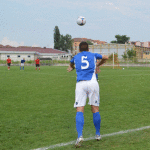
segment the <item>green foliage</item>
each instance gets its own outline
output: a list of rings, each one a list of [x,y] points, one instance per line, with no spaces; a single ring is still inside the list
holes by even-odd
[[[69,65],[70,61],[66,60],[53,60],[53,64],[67,64],[68,63]]]
[[[66,51],[68,50],[72,50],[73,48],[72,47],[73,43],[72,36],[68,34],[64,35],[66,36],[60,34],[60,32],[58,26],[55,26],[54,33],[54,48],[60,50],[68,52]]]
[[[20,61],[13,61],[14,60],[10,61],[13,63],[11,64],[20,64]]]
[[[114,41],[116,40],[112,41],[110,42],[113,43],[124,44],[130,40],[130,37],[128,37],[125,35],[115,35],[115,38],[118,40]]]
[[[129,50],[131,49],[127,49],[126,53],[125,51],[124,54],[122,56],[126,61],[127,58],[131,60],[132,59],[136,57],[136,51],[132,50],[134,49]]]
[[[111,41],[111,43],[117,43],[117,41],[113,40],[115,41]]]
[[[41,60],[40,63],[42,65],[50,65],[48,66],[53,65],[53,60]]]
[[[59,64],[63,64],[70,63],[70,61],[68,60],[42,60],[41,59],[40,64],[44,66],[44,65],[48,65]],[[25,67],[28,63],[28,65],[34,64],[34,60],[30,60],[25,62]],[[12,64],[16,65],[19,64],[20,66],[20,61],[12,61]],[[0,60],[0,64],[6,64],[6,60]]]
[[[60,34],[58,26],[55,26],[54,31],[54,49],[60,49]]]
[[[118,54],[116,53],[114,53],[114,61],[117,61],[118,59]],[[113,60],[113,53],[109,56],[109,60]]]
[[[128,58],[132,58],[136,56],[136,50],[135,52],[132,48],[131,50],[127,49],[127,52]]]
[[[124,51],[124,54],[122,56],[125,61],[128,57],[126,53]]]
[[[71,35],[67,34],[65,36],[61,35],[60,36],[60,50],[68,52],[66,51],[68,50],[72,50],[73,41]]]
[[[34,62],[34,60],[29,60],[24,63],[30,64],[33,64]]]
[[[0,60],[0,64],[6,64],[6,60]]]
[[[87,45],[92,45],[94,44],[90,41],[85,41],[89,44]]]

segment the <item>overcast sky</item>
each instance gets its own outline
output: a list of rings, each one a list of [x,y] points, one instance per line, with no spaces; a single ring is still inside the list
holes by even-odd
[[[99,40],[109,42],[115,39],[115,34],[125,35],[129,36],[131,41],[142,41],[140,42],[150,41],[150,0],[109,0],[111,1],[103,0],[44,0],[0,0],[0,44],[6,45],[19,46],[19,45],[30,46],[53,47],[53,30],[56,25],[59,27],[60,33],[64,35],[69,34],[74,38],[80,37],[81,38],[90,38],[94,40]],[[82,27],[77,25],[76,22],[78,16],[84,16],[86,19],[86,24]]]

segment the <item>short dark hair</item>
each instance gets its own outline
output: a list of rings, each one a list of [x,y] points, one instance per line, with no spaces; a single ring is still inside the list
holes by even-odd
[[[80,52],[81,51],[88,51],[88,46],[87,42],[81,42],[79,45]]]

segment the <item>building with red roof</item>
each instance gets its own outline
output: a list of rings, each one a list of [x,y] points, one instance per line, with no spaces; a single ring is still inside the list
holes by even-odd
[[[95,45],[104,44],[108,42],[98,40],[94,40],[86,38],[74,38],[73,41],[73,48],[74,52],[78,52],[79,50],[79,45],[83,40],[84,42],[91,41],[89,42],[93,43],[93,45]]]
[[[0,45],[0,60],[6,60],[6,59],[9,55],[11,59],[15,61],[19,61],[23,58],[25,58],[27,60],[35,60],[36,58],[37,57],[44,58],[59,59],[57,60],[65,59],[70,60],[70,59],[72,55],[73,54],[68,53],[64,51],[59,50],[51,48],[49,48],[43,47],[45,48],[37,47],[30,47],[26,46],[12,47],[7,45],[7,46]]]

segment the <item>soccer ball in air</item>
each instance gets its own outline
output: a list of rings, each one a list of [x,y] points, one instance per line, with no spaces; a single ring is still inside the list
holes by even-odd
[[[85,25],[86,21],[85,17],[81,16],[79,16],[77,20],[77,24],[81,26]]]

